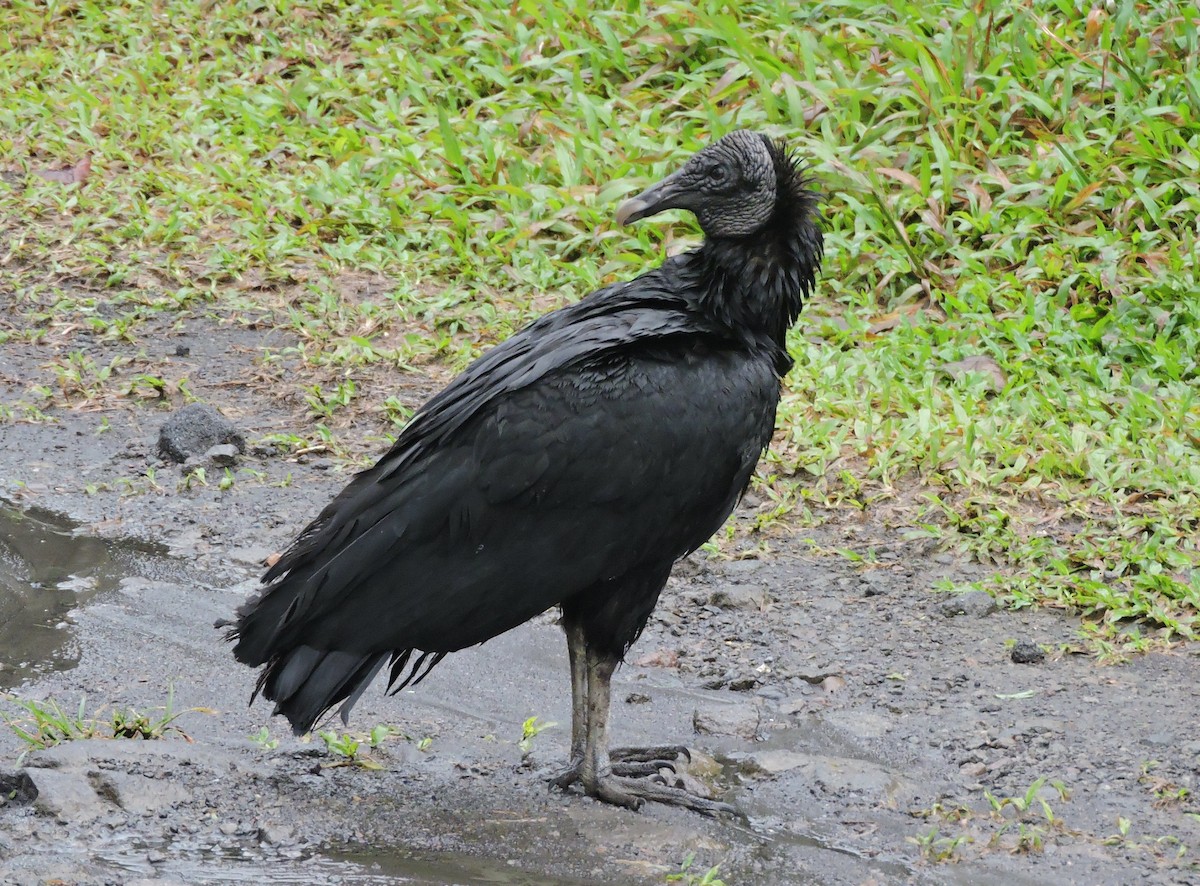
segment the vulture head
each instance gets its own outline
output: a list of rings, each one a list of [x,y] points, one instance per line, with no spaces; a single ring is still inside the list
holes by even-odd
[[[780,200],[802,189],[804,182],[794,161],[783,147],[761,134],[739,129],[730,133],[693,155],[679,170],[621,205],[616,214],[618,224],[630,223],[669,209],[685,209],[695,214],[705,235],[711,238],[741,238],[758,234],[775,216]]]

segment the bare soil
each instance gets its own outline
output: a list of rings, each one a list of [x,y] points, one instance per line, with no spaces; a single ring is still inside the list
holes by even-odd
[[[280,397],[280,379],[298,366],[260,357],[289,343],[270,327],[195,316],[131,342],[93,340],[80,328],[45,336],[36,345],[10,340],[0,352],[0,404],[40,403],[52,422],[23,422],[21,406],[0,427],[0,493],[28,516],[0,521],[0,612],[12,625],[0,650],[0,683],[22,698],[57,699],[66,707],[160,709],[173,685],[175,710],[188,709],[160,741],[88,739],[30,753],[12,730],[0,727],[0,883],[268,882],[385,883],[661,883],[692,852],[694,874],[716,864],[728,884],[1200,884],[1200,738],[1197,697],[1200,649],[1186,645],[1112,666],[1077,653],[1079,620],[1060,612],[996,611],[988,599],[951,600],[930,588],[937,579],[981,575],[981,566],[915,542],[881,512],[828,513],[822,526],[750,540],[751,558],[699,554],[680,564],[649,627],[615,680],[614,734],[620,743],[682,741],[696,750],[688,772],[743,809],[746,820],[713,820],[653,805],[638,814],[547,789],[545,779],[565,757],[569,699],[565,646],[552,614],[446,661],[420,686],[391,699],[373,687],[355,709],[350,732],[390,723],[401,732],[365,754],[382,768],[341,765],[320,740],[295,740],[261,702],[247,708],[254,674],[236,664],[213,625],[251,590],[264,558],[283,547],[348,479],[341,460],[319,451],[291,457],[254,440],[311,428],[302,403]],[[151,372],[177,382],[239,424],[251,445],[224,491],[218,469],[190,485],[154,451],[159,426],[184,401],[176,389],[159,402],[120,394],[122,373]],[[93,392],[65,388],[51,366],[75,349],[106,365],[119,356],[130,360]],[[414,407],[442,380],[379,366],[375,376]],[[359,408],[345,413],[345,436],[382,451],[380,416]],[[555,724],[521,747],[522,723],[531,716]],[[266,724],[277,748],[250,740]],[[44,513],[63,514],[79,526],[69,532]],[[58,392],[47,403],[38,384]]]

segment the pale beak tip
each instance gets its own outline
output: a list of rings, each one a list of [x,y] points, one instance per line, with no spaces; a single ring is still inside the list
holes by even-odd
[[[623,226],[639,219],[643,217],[642,213],[648,208],[646,203],[636,196],[623,202],[618,208],[615,214],[615,220],[619,226]]]

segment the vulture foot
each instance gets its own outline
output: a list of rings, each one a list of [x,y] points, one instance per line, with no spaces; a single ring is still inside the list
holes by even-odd
[[[684,787],[684,779],[674,779],[674,785],[660,774],[639,778],[632,778],[611,774],[597,776],[593,785],[583,785],[588,794],[602,801],[632,809],[638,810],[648,801],[682,807],[708,816],[727,815],[738,816],[738,810],[732,805],[701,796]]]
[[[691,756],[687,748],[681,745],[666,745],[660,746],[615,748],[608,753],[613,775],[628,777],[642,777],[658,775],[664,769],[676,773],[677,759],[681,756],[690,762]],[[549,779],[549,784],[553,787],[565,789],[582,780],[583,759],[580,755],[573,758],[567,767]]]

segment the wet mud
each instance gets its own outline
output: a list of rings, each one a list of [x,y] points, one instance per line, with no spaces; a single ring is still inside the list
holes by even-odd
[[[103,720],[119,709],[160,715],[170,693],[178,717],[158,740],[94,738],[31,751],[12,729],[0,726],[0,883],[350,883],[661,884],[692,854],[694,874],[718,864],[726,884],[1194,884],[1200,881],[1198,650],[1187,645],[1111,667],[1076,653],[1079,621],[1063,613],[998,611],[984,599],[948,603],[933,584],[982,574],[981,566],[907,539],[881,518],[832,514],[820,528],[777,533],[748,559],[698,554],[679,566],[646,633],[614,680],[613,736],[617,743],[683,742],[695,751],[687,772],[742,809],[745,819],[714,820],[651,805],[638,814],[546,788],[545,781],[565,759],[570,711],[565,643],[552,613],[442,663],[424,683],[391,699],[372,686],[338,734],[359,734],[362,766],[328,749],[320,738],[296,739],[262,702],[247,707],[254,674],[236,664],[213,624],[251,592],[265,556],[281,548],[349,478],[329,458],[281,455],[254,440],[304,418],[265,390],[223,387],[258,367],[254,332],[198,322],[183,326],[200,360],[211,347],[224,361],[192,384],[235,418],[250,442],[229,486],[190,484],[153,451],[165,410],[121,402],[99,411],[59,409],[53,423],[0,422],[0,649],[0,709],[18,723],[26,715],[14,699],[55,701]],[[0,359],[0,395],[13,402],[38,376],[37,349],[15,347]],[[1023,641],[1046,653],[1019,664],[1011,653]],[[522,723],[553,724],[522,744]],[[872,552],[864,561],[839,555],[846,549]]]

